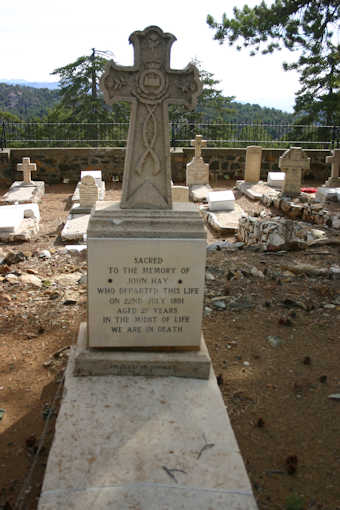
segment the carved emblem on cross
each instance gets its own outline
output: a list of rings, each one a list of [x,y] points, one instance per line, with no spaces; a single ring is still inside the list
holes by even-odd
[[[190,109],[194,108],[202,88],[197,68],[190,63],[184,70],[175,70],[170,68],[170,52],[172,44],[176,39],[172,34],[163,32],[159,27],[151,26],[142,31],[137,31],[131,34],[129,41],[134,47],[134,66],[118,66],[114,61],[109,61],[101,80],[101,85],[106,103],[112,104],[118,101],[127,101],[131,103],[131,114],[124,170],[122,197],[120,208],[167,209],[172,208],[168,108],[168,104],[181,104]]]

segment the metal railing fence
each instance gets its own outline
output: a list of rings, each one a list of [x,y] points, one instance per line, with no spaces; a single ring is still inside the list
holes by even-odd
[[[205,123],[173,122],[169,125],[169,134],[172,147],[185,147],[190,145],[196,134],[202,135],[207,141],[208,147],[244,147],[248,145],[259,145],[272,148],[284,148],[292,146],[300,146],[304,148],[329,149],[340,147],[340,126],[306,125],[301,125],[271,122],[255,122],[243,123],[239,122],[217,123]],[[126,147],[129,123],[100,122],[96,123],[61,123],[39,122],[16,122],[4,121],[0,121],[0,148],[51,147]]]

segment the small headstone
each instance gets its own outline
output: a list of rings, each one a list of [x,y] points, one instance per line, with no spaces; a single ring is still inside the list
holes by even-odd
[[[245,172],[245,179],[244,177],[245,182],[256,183],[260,180],[260,176],[262,156],[262,147],[256,146],[248,146],[246,151]]]
[[[210,211],[229,211],[234,209],[235,205],[235,198],[234,194],[232,190],[227,190],[223,191],[214,191],[209,193],[208,198],[208,207]]]
[[[331,164],[331,174],[330,178],[326,181],[325,186],[328,187],[340,187],[340,149],[335,149],[333,150],[332,151],[332,155],[326,157],[326,163]]]
[[[100,170],[83,170],[85,171],[81,171],[81,182],[84,176],[90,176],[94,178],[98,188],[100,188],[102,180],[102,171]]]
[[[285,196],[294,197],[300,195],[301,189],[303,170],[306,170],[310,168],[310,158],[308,158],[301,147],[292,147],[286,151],[279,159],[279,168],[285,172],[285,179],[282,191]]]
[[[91,175],[86,175],[82,177],[82,179],[79,188],[79,192],[80,208],[91,208],[95,205],[98,198],[98,186],[97,188],[95,177]]]
[[[316,193],[315,198],[321,202],[330,201],[338,201],[338,191],[340,194],[340,189],[333,187],[322,186],[320,187],[319,187]]]
[[[284,184],[285,178],[285,173],[283,172],[269,172],[268,175],[267,180],[267,184],[272,187],[280,189],[282,189]]]
[[[195,153],[193,158],[191,162],[186,165],[186,186],[198,185],[202,185],[209,184],[209,164],[204,163],[203,159],[201,155],[202,147],[206,146],[206,142],[201,135],[196,135],[195,140],[191,140],[191,145],[195,147]]]
[[[172,198],[173,202],[189,202],[189,188],[186,186],[172,186]]]
[[[17,166],[17,170],[23,172],[23,181],[24,185],[31,185],[34,183],[31,179],[31,172],[37,170],[36,165],[35,163],[31,163],[29,157],[23,157],[22,159],[22,163],[18,163]]]

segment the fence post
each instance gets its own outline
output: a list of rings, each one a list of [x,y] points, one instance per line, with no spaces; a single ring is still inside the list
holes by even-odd
[[[6,148],[7,143],[6,142],[6,134],[5,123],[3,120],[2,124],[0,140],[0,148],[2,151],[5,147]]]

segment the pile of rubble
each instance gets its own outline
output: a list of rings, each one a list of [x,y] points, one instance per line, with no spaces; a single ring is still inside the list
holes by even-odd
[[[326,238],[326,233],[322,230],[312,228],[307,224],[303,222],[294,221],[290,219],[279,217],[270,218],[264,217],[243,216],[239,221],[239,228],[237,234],[238,239],[248,245],[254,245],[259,244],[263,246],[264,250],[269,251],[276,251],[297,248],[303,249],[311,242],[317,239]]]

